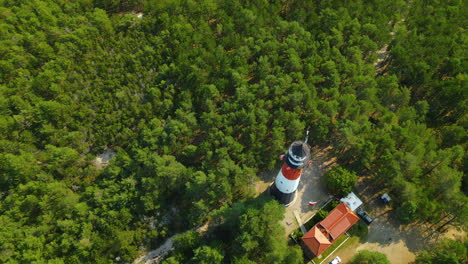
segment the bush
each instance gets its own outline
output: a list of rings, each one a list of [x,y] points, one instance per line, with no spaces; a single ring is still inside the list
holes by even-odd
[[[417,264],[432,263],[456,263],[467,263],[468,244],[468,240],[461,241],[446,239],[437,244],[429,250],[423,250],[418,252],[415,263]]]
[[[405,224],[411,223],[412,222],[416,220],[416,215],[417,207],[416,203],[415,203],[411,201],[406,201],[408,202],[404,202],[398,209],[397,207],[396,213],[399,219]]]
[[[308,221],[304,224],[306,229],[309,230],[316,224],[321,221],[327,216],[329,212],[325,210],[321,209]]]
[[[352,236],[360,237],[359,238],[361,243],[367,240],[368,234],[368,226],[361,220],[360,219],[357,223],[352,226],[349,230],[349,234]]]
[[[325,212],[329,212],[331,211],[341,203],[341,201],[337,200],[332,200],[332,201],[327,204],[327,205],[322,208],[322,210],[327,211]]]
[[[354,186],[357,181],[357,177],[355,173],[347,170],[341,167],[337,167],[325,174],[325,183],[327,187],[331,193],[337,196],[344,196],[350,192],[351,192]]]
[[[389,260],[387,259],[386,255],[379,252],[370,251],[366,250],[361,250],[363,251],[360,251],[353,257],[349,263],[352,264],[390,264]]]
[[[298,243],[300,240],[303,236],[304,235],[300,229],[299,227],[298,229],[297,229],[291,233],[291,237],[297,241]]]
[[[322,209],[318,211],[315,216],[318,220],[316,221],[319,222],[326,218],[329,213],[329,212]]]

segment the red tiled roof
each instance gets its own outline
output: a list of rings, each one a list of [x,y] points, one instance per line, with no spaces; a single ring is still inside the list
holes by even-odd
[[[313,253],[317,256],[321,254],[327,247],[331,245],[331,243],[327,238],[320,230],[317,226],[314,226],[313,228],[302,237],[302,240]]]
[[[355,223],[359,220],[359,217],[343,203],[341,203],[335,208],[334,208],[324,220],[317,224],[308,232],[302,237],[302,240],[307,247],[317,256],[318,256],[329,246],[341,235],[345,232]]]
[[[337,207],[333,209],[330,213],[320,224],[322,226],[327,230],[332,237],[333,240],[335,240],[342,234],[348,230],[353,224],[359,220],[359,217],[347,207],[344,203],[340,203]]]

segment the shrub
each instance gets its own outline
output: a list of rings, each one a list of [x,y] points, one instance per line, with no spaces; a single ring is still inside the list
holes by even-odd
[[[298,243],[300,240],[303,236],[304,235],[300,229],[299,227],[298,229],[297,229],[292,233],[291,234],[291,238],[292,236],[294,240],[295,239]]]
[[[407,224],[413,222],[415,219],[416,221],[416,215],[417,207],[416,203],[415,203],[411,201],[405,201],[398,209],[397,207],[396,213],[399,219],[405,224]]]
[[[325,174],[325,183],[330,192],[335,195],[339,196],[343,196],[351,192],[354,186],[357,181],[357,177],[355,173],[347,170],[341,167],[337,167]]]
[[[316,221],[319,222],[326,218],[329,212],[322,209],[318,211],[315,216],[318,220]]]
[[[360,251],[353,257],[349,263],[352,264],[390,264],[390,263],[385,254],[378,252],[371,251],[365,250],[361,250],[363,251]]]
[[[360,220],[349,229],[349,233],[351,236],[355,236],[359,237],[361,243],[367,240],[368,234],[368,226],[361,220]]]
[[[321,221],[327,216],[329,212],[325,210],[322,209],[318,211],[309,221],[304,224],[307,230],[309,230],[316,224]]]
[[[334,200],[329,203],[329,204],[331,207],[329,211],[333,210],[334,208],[338,206],[341,202],[342,201]]]

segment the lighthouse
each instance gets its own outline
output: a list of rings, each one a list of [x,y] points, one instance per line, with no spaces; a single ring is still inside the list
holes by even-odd
[[[303,168],[307,166],[310,159],[310,147],[307,143],[307,137],[304,141],[294,141],[285,154],[280,157],[284,162],[275,180],[270,189],[270,194],[274,196],[278,202],[286,206],[286,207],[295,202],[297,188],[300,180]]]

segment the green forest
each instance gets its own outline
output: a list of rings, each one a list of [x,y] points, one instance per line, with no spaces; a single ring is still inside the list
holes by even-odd
[[[467,126],[467,23],[468,5],[463,0],[269,0],[0,0],[0,263],[131,263],[145,249],[155,248],[172,235],[211,222],[207,236],[191,230],[175,240],[175,250],[163,263],[167,264],[198,263],[269,263],[304,263],[300,247],[287,245],[281,221],[285,208],[270,198],[255,198],[255,184],[261,172],[280,169],[278,157],[293,140],[304,138],[305,132],[310,127],[309,145],[321,147],[330,146],[341,167],[358,177],[368,177],[372,185],[387,189],[394,200],[392,205],[402,224],[421,222],[434,224],[440,232],[451,226],[467,229],[468,219]],[[108,148],[118,153],[105,168],[94,166],[93,159]],[[449,254],[440,245],[440,254],[421,252],[420,263]],[[386,55],[377,66],[377,51],[384,47]],[[458,246],[458,252],[466,252],[466,243]]]

